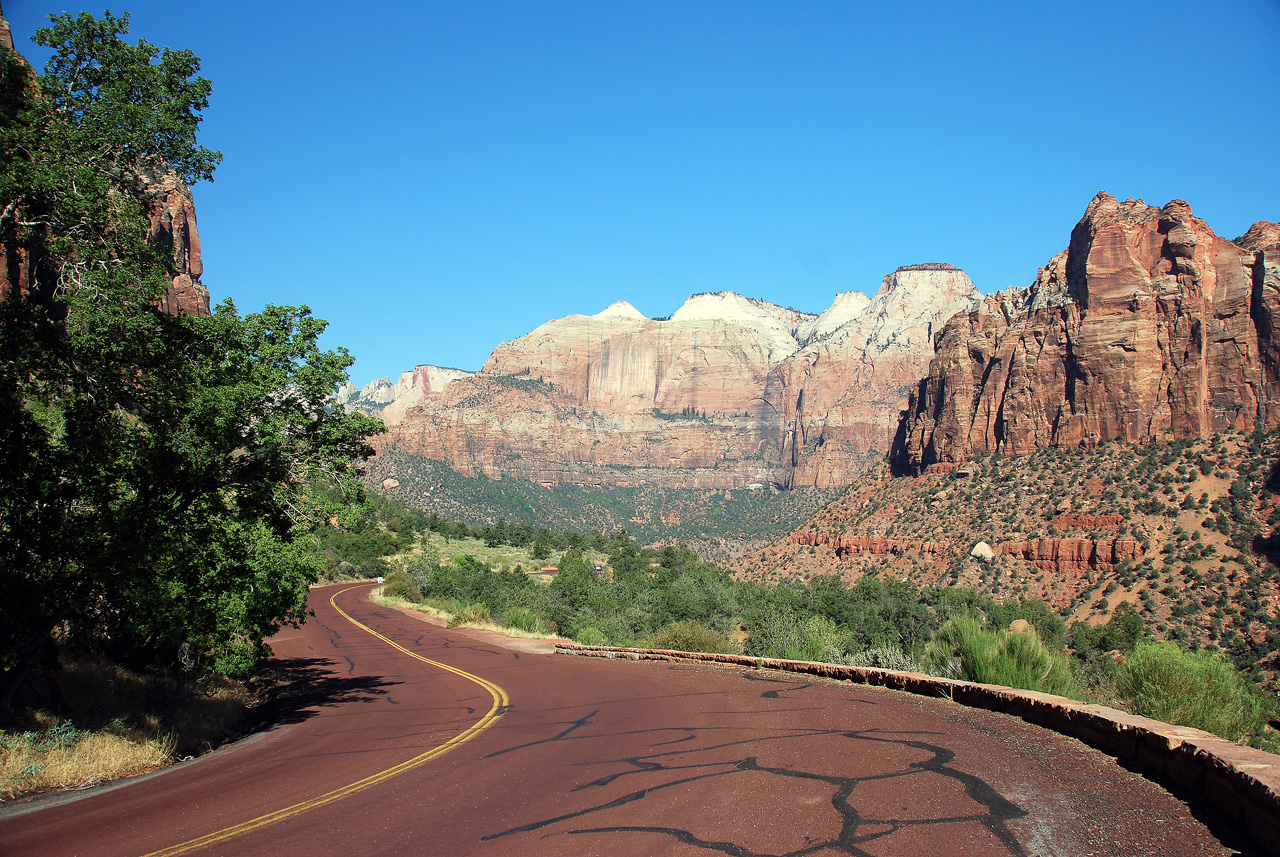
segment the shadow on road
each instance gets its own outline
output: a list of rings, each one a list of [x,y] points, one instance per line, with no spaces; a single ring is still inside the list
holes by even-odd
[[[388,693],[387,689],[401,683],[374,676],[346,676],[338,674],[339,662],[326,658],[273,658],[268,662],[264,678],[268,682],[267,701],[256,707],[248,716],[241,731],[243,735],[265,731],[278,725],[300,723],[318,714],[320,709],[345,704],[370,702]]]

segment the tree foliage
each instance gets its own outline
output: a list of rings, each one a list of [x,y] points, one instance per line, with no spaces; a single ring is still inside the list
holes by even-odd
[[[170,316],[155,307],[174,271],[170,255],[150,241],[150,181],[167,170],[188,181],[208,179],[221,156],[196,144],[195,133],[211,89],[192,53],[127,43],[128,18],[58,15],[34,40],[55,50],[44,74],[36,77],[14,53],[0,50],[0,155],[0,235],[10,272],[25,263],[30,288],[14,290],[0,306],[0,649],[6,705],[26,672],[49,652],[51,639],[89,644],[133,662],[199,666],[243,674],[264,651],[263,639],[282,623],[302,619],[307,585],[317,575],[317,563],[295,540],[328,520],[333,509],[307,490],[320,477],[357,491],[352,462],[369,453],[365,440],[380,424],[361,415],[331,410],[329,400],[352,361],[346,351],[322,351],[317,342],[326,325],[303,308],[273,307],[242,317],[228,300],[209,317]]]

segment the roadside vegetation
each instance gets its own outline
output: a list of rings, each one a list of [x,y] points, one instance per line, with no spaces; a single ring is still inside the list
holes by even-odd
[[[1105,443],[1091,449],[1047,449],[1025,456],[985,455],[949,471],[893,478],[884,465],[863,476],[843,497],[825,507],[798,532],[744,558],[730,569],[737,575],[772,582],[838,573],[853,581],[863,575],[896,576],[927,585],[972,587],[1000,600],[1038,598],[1070,622],[1103,623],[1118,609],[1134,609],[1150,634],[1190,649],[1221,653],[1256,684],[1280,691],[1280,431],[1220,432],[1207,437],[1149,444]],[[1112,563],[1072,557],[1073,546],[1098,546],[1104,557],[1117,542],[1127,543],[1137,556]],[[897,540],[895,550],[877,553],[845,547],[863,536]],[[1057,539],[1069,560],[1057,565],[1048,549],[1036,556],[1032,543]],[[979,541],[994,548],[990,559],[970,555]]]
[[[1104,623],[1068,622],[1042,601],[1031,597],[997,600],[975,588],[955,585],[920,586],[891,576],[866,575],[853,584],[833,575],[760,583],[736,579],[683,546],[640,547],[628,533],[554,534],[561,543],[589,544],[605,558],[589,562],[581,547],[571,546],[557,556],[555,576],[531,575],[518,565],[494,565],[465,552],[468,547],[485,544],[475,531],[442,547],[435,539],[442,530],[461,537],[467,528],[435,521],[413,546],[379,560],[386,574],[382,597],[429,612],[448,624],[488,628],[518,635],[561,636],[586,644],[745,654],[906,670],[1051,693],[1114,706],[1177,724],[1198,727],[1237,741],[1275,749],[1277,733],[1267,725],[1275,710],[1274,699],[1222,654],[1191,650],[1156,636],[1133,604],[1122,601]],[[404,521],[394,501],[381,500],[378,514]]]

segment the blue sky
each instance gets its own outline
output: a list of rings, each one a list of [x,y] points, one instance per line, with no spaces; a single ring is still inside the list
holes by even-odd
[[[201,139],[227,156],[213,183],[195,187],[207,284],[215,300],[231,295],[243,311],[271,303],[306,304],[332,324],[324,344],[352,350],[356,384],[428,363],[477,370],[494,345],[571,312],[593,313],[622,298],[650,316],[669,315],[693,292],[727,290],[818,313],[842,290],[874,291],[885,274],[904,264],[941,260],[964,268],[983,292],[1031,282],[1038,267],[1066,246],[1071,229],[1097,190],[1158,204],[1182,197],[1219,233],[1233,238],[1258,219],[1280,220],[1280,1],[1027,3],[681,2],[186,2],[134,0],[111,10],[132,12],[132,37],[196,51],[215,87]],[[46,58],[27,39],[49,12],[104,9],[29,0],[4,0],[16,43],[39,68]]]

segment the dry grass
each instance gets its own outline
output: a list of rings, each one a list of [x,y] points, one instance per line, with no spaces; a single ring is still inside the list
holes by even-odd
[[[140,730],[119,727],[95,732],[82,731],[60,724],[44,730],[0,734],[0,799],[10,799],[25,792],[59,789],[83,788],[111,780],[153,771],[170,763],[174,757],[175,742],[172,735],[153,737]]]
[[[0,800],[9,800],[20,794],[51,789],[78,788],[154,770],[177,759],[200,755],[237,736],[236,729],[257,700],[248,686],[223,679],[210,679],[196,683],[182,681],[172,676],[138,673],[97,658],[70,659],[57,677],[69,710],[54,714],[51,696],[40,693],[45,683],[38,679],[25,689],[17,709],[25,713],[0,728]]]
[[[459,627],[474,628],[491,631],[510,637],[528,639],[549,639],[554,640],[565,639],[552,634],[531,632],[489,621],[476,621],[472,620],[456,621],[460,616],[449,610],[427,603],[414,603],[400,598],[386,597],[381,594],[381,588],[375,588],[371,593],[371,599],[376,603],[396,609],[414,611],[438,619],[443,623],[451,627]]]

